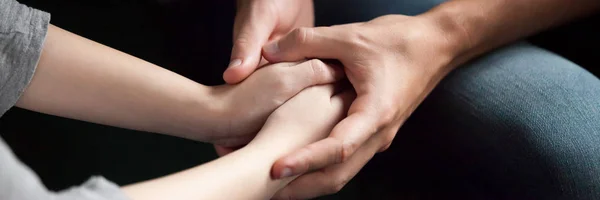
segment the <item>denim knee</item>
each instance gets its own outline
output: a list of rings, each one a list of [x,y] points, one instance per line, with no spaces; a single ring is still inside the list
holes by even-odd
[[[437,131],[444,132],[461,154],[457,158],[463,160],[463,175],[471,178],[482,189],[500,196],[513,197],[587,199],[600,199],[600,80],[596,77],[575,64],[549,52],[525,43],[520,43],[503,48],[470,63],[456,70],[440,83],[423,105],[430,113],[434,113],[443,128]]]

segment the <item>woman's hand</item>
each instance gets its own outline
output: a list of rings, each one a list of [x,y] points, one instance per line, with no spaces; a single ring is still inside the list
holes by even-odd
[[[355,95],[351,89],[337,95],[333,85],[322,85],[308,88],[303,90],[271,114],[265,125],[255,139],[245,147],[226,156],[193,168],[167,176],[123,187],[124,192],[132,199],[146,200],[155,199],[175,199],[179,200],[190,199],[269,199],[280,189],[292,181],[294,177],[279,179],[270,178],[270,172],[273,163],[280,157],[310,143],[326,137],[333,126],[345,116],[345,112]]]
[[[351,89],[342,91],[341,84],[337,84],[337,88],[333,85],[324,85],[307,88],[281,106],[271,114],[259,134],[254,139],[251,144],[265,142],[279,147],[274,149],[281,151],[285,149],[292,150],[298,149],[306,145],[324,138],[327,136],[335,124],[345,117],[347,109],[354,98],[356,93]]]
[[[439,23],[420,16],[414,17],[398,15],[379,17],[368,22],[329,27],[301,28],[278,40],[264,47],[263,56],[270,62],[292,61],[307,58],[319,58],[336,59],[342,62],[346,75],[357,92],[357,96],[349,110],[346,118],[336,125],[328,138],[312,144],[292,154],[282,158],[274,165],[274,176],[278,178],[297,175],[319,169],[324,169],[301,176],[279,193],[278,197],[286,198],[309,198],[335,192],[342,188],[377,151],[385,150],[391,143],[398,129],[434,87],[451,69],[451,64],[456,54],[453,35],[445,34]]]
[[[314,26],[314,17],[313,4],[312,0],[238,0],[237,9],[237,13],[234,26],[234,46],[232,52],[230,65],[223,77],[226,82],[232,84],[240,82],[257,68],[261,59],[261,50],[264,45],[271,40],[282,36],[299,27],[310,27]]]
[[[212,93],[215,97],[214,103],[219,105],[217,105],[220,114],[216,123],[214,133],[211,133],[212,138],[208,141],[221,146],[232,147],[246,144],[251,141],[267,119],[270,114],[281,105],[304,89],[314,85],[329,84],[337,81],[344,77],[342,70],[328,65],[319,60],[315,59],[297,63],[282,63],[274,64],[263,67],[255,72],[247,79],[239,84],[218,86],[212,89]]]

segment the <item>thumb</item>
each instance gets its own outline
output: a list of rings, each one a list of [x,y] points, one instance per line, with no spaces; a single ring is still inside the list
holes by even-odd
[[[298,28],[276,41],[271,42],[263,47],[263,56],[270,62],[288,62],[297,61],[310,58],[333,59],[339,59],[346,47],[348,43],[344,40],[342,35],[347,35],[337,27],[321,27],[311,28],[301,27],[303,28]]]
[[[235,23],[234,38],[234,43],[231,56],[230,63],[227,69],[223,74],[223,78],[227,83],[232,84],[238,83],[248,77],[251,73],[255,71],[261,60],[261,48],[268,40],[275,27],[275,18],[269,17],[267,13],[252,13],[252,10],[246,11],[242,10]]]

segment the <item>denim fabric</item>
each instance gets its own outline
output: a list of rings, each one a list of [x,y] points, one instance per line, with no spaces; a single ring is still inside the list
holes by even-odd
[[[359,195],[365,199],[429,198],[492,199],[600,199],[600,80],[582,68],[563,58],[525,42],[504,47],[466,64],[446,77],[418,109],[399,132],[390,150],[375,157],[357,178],[362,190]],[[341,1],[330,0],[320,6],[317,0],[317,17],[329,17],[324,21],[317,21],[323,25],[363,21],[387,14],[401,14],[416,15],[442,2],[409,0],[401,1],[384,0],[364,1],[359,0]],[[345,10],[339,8],[334,12],[326,11],[335,5],[344,5]]]
[[[444,79],[401,129],[390,150],[375,157],[362,174],[361,181],[378,181],[395,186],[383,188],[384,197],[411,196],[443,198],[449,196],[464,199],[600,199],[600,122],[600,80],[578,66],[560,57],[526,43],[521,43],[508,46],[474,61],[457,70]],[[365,192],[366,196],[378,195]]]

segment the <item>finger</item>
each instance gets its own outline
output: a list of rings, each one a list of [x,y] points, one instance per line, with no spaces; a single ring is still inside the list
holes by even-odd
[[[221,157],[226,155],[238,149],[227,147],[226,147],[218,145],[214,145],[215,150],[217,154],[217,155]]]
[[[344,89],[344,85],[345,84],[341,83],[339,84],[335,84],[336,95],[331,98],[331,103],[334,107],[339,105],[343,106],[343,109],[346,114],[348,110],[351,105],[352,101],[356,98],[356,93],[351,89]]]
[[[352,102],[355,98],[356,97],[356,93],[352,90],[346,90],[336,94],[331,98],[331,105],[335,110],[339,110],[339,117],[335,120],[337,121],[342,120],[347,114],[347,112]],[[337,91],[341,84],[336,84],[335,86]]]
[[[330,137],[309,145],[299,150],[276,161],[273,166],[271,174],[273,178],[281,178],[298,175],[304,173],[331,165],[341,163],[350,158],[358,147],[375,132],[374,124],[376,119],[361,113],[356,113],[350,115],[339,123],[335,128]],[[340,134],[340,131],[350,132],[346,138],[344,134]],[[358,135],[361,137],[356,137]]]
[[[252,135],[247,135],[235,137],[228,138],[211,141],[211,143],[224,147],[233,148],[235,149],[235,147],[241,147],[249,143],[255,136],[255,134],[250,134]]]
[[[336,165],[317,171],[303,175],[297,178],[281,190],[276,193],[273,198],[278,199],[309,199],[325,195],[339,192],[362,168],[374,155],[378,149],[378,143],[381,138],[371,138],[348,160],[342,164]]]
[[[399,129],[402,124],[403,123],[398,123],[394,125],[386,128],[384,134],[387,134],[381,143],[384,146],[377,152],[379,153],[383,152],[390,148],[395,137],[398,132]]]
[[[302,90],[292,98],[285,103],[289,103],[294,104],[294,102],[315,101],[325,101],[335,94],[336,88],[336,84],[328,84],[324,85],[320,85],[312,86]],[[317,99],[314,98],[319,98]]]
[[[234,35],[234,43],[229,66],[223,75],[225,81],[230,84],[234,84],[240,82],[251,74],[258,67],[261,60],[261,54],[262,46],[266,44],[275,27],[275,18],[271,17],[270,12],[261,12],[262,9],[256,9],[260,6],[245,6],[244,9],[252,9],[245,11],[241,11],[241,15],[236,17],[236,29]]]
[[[348,33],[340,31],[338,28],[330,27],[319,27],[315,28],[298,28],[276,41],[271,42],[263,47],[263,55],[269,62],[295,61],[308,58],[322,58],[339,59],[341,54],[347,51],[348,43],[341,35],[348,35]]]
[[[342,68],[332,66],[326,64],[320,60],[316,59],[312,59],[304,62],[300,64],[293,67],[288,68],[287,74],[293,82],[294,87],[294,91],[300,91],[305,88],[316,85],[328,84],[336,82],[344,78],[344,72]]]
[[[302,96],[304,96],[311,97],[312,100],[313,98],[312,97],[319,96],[332,96],[335,94],[336,84],[328,84],[324,85],[319,85],[313,86],[304,90],[299,94],[297,96],[299,100],[307,100],[306,98],[302,98]]]

